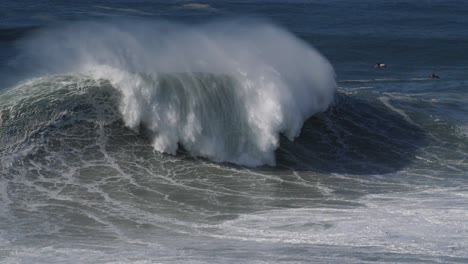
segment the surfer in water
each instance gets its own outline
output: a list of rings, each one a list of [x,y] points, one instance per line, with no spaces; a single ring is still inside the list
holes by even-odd
[[[429,78],[434,79],[438,79],[441,78],[434,73],[436,72],[433,72],[429,77]]]
[[[377,62],[374,66],[374,68],[386,68],[386,64],[378,62],[378,64]]]

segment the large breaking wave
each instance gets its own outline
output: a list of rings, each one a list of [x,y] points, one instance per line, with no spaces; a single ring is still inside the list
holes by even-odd
[[[126,125],[135,130],[144,127],[149,134],[155,149],[162,152],[174,154],[180,145],[192,155],[205,157],[215,161],[223,161],[252,166],[275,163],[274,151],[278,147],[280,133],[292,140],[298,135],[305,120],[317,112],[324,111],[332,101],[336,87],[333,69],[326,59],[311,47],[284,30],[268,23],[231,21],[191,26],[166,22],[134,21],[114,22],[77,23],[63,27],[41,31],[23,42],[20,63],[29,65],[36,75],[55,74],[78,74],[108,81],[120,94],[119,111]]]

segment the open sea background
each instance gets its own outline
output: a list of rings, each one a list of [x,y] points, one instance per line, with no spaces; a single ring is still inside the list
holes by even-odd
[[[297,1],[152,1],[148,0],[80,1],[0,1],[0,263],[468,263],[468,2],[451,0]],[[378,62],[387,64],[385,69],[372,68]],[[440,79],[427,78],[434,71]]]

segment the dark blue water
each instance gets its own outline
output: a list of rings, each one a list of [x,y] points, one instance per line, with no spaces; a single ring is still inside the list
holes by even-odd
[[[468,263],[467,244],[468,190],[468,2],[451,0],[399,1],[318,1],[122,1],[1,1],[0,6],[0,263],[423,263]],[[386,64],[386,68],[373,68],[377,62]],[[434,72],[439,78],[428,78]]]
[[[13,1],[4,1],[2,5],[1,28],[1,66],[4,67],[15,53],[14,45],[10,43],[26,35],[38,28],[61,25],[65,22],[88,20],[102,20],[130,18],[160,19],[190,23],[201,23],[215,19],[222,19],[228,17],[258,17],[270,20],[289,29],[299,37],[311,43],[323,53],[334,65],[339,79],[361,76],[365,78],[379,77],[383,75],[395,77],[425,77],[434,70],[445,77],[454,78],[466,75],[466,54],[468,34],[464,29],[468,26],[466,16],[467,10],[466,3],[458,1],[429,1],[414,3],[406,1],[269,1],[251,2],[224,1],[206,2],[192,6],[186,1],[173,1],[169,3],[154,1],[81,1],[77,3],[70,3],[63,1],[43,1],[39,3],[29,4]],[[385,73],[370,71],[369,66],[382,61],[391,66]]]

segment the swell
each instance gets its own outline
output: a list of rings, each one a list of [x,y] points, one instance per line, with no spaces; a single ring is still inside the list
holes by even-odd
[[[9,41],[18,40],[24,37],[28,34],[39,28],[40,27],[34,26],[26,26],[24,27],[4,28],[0,28],[0,41]]]
[[[3,168],[11,167],[17,157],[26,155],[41,156],[36,149],[67,153],[67,149],[72,149],[73,163],[83,159],[99,159],[105,149],[112,150],[123,146],[134,151],[142,149],[150,155],[149,148],[154,139],[154,130],[144,123],[132,130],[126,128],[119,106],[124,95],[116,89],[107,80],[95,80],[87,76],[77,75],[55,75],[31,80],[12,89],[0,96],[0,154]],[[285,136],[281,137],[278,149],[273,151],[279,169],[285,168],[297,171],[307,170],[326,173],[365,174],[383,174],[397,171],[411,164],[416,152],[428,144],[428,136],[423,128],[408,120],[392,108],[386,106],[375,94],[348,92],[343,90],[338,92],[333,104],[328,110],[309,119],[305,123],[298,138],[293,142]],[[181,116],[189,116],[183,113],[191,107],[193,94],[205,94],[200,98],[206,101],[195,102],[202,107],[200,114],[208,118],[212,131],[207,131],[210,142],[204,144],[224,142],[224,155],[236,155],[245,151],[252,143],[248,140],[255,137],[248,134],[246,113],[234,109],[242,109],[241,100],[225,100],[236,96],[232,89],[235,81],[227,76],[205,74],[195,75],[182,74],[161,76],[158,83],[161,87],[156,97],[161,98],[163,102],[171,102]],[[183,147],[186,151],[177,154],[203,157],[187,147],[187,143]],[[192,94],[185,90],[182,83],[190,81]],[[213,92],[211,83],[217,84],[220,89]],[[409,108],[413,108],[416,102],[407,102]],[[244,145],[239,144],[238,138],[245,140]],[[130,155],[129,160],[122,160],[118,162],[133,162]],[[222,134],[224,138],[216,138],[216,133]],[[162,109],[169,108],[163,104]],[[388,102],[394,104],[393,100]]]
[[[430,143],[430,139],[425,128],[416,123],[407,116],[402,115],[403,110],[389,105],[396,101],[388,99],[387,104],[379,100],[379,94],[363,92],[350,92],[346,90],[342,90],[337,93],[333,106],[323,113],[313,116],[305,122],[301,134],[295,142],[283,140],[277,154],[279,162],[282,166],[298,171],[313,171],[327,174],[382,175],[395,172],[407,167],[413,162],[415,154]],[[401,106],[410,109],[416,106],[417,102],[408,102]]]

